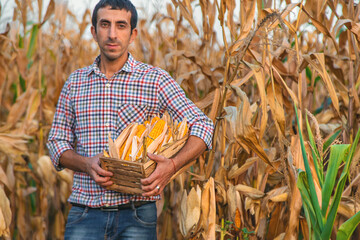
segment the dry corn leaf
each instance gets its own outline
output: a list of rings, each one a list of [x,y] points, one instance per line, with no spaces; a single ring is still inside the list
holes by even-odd
[[[330,32],[329,29],[316,19],[313,17],[311,15],[306,9],[305,7],[301,10],[304,10],[302,11],[308,15],[308,16],[312,21],[312,22],[317,29],[318,30],[323,33],[323,34],[331,39],[337,52],[339,51],[337,43],[334,37]]]
[[[187,194],[186,190],[184,190],[181,198],[180,207],[180,219],[179,217],[180,231],[181,233],[184,237],[187,236],[186,222],[187,208]]]
[[[53,15],[55,8],[55,4],[54,0],[50,0],[49,4],[46,11],[45,15],[41,23],[40,22],[40,27]]]
[[[227,195],[228,213],[228,217],[229,215],[231,219],[229,220],[234,221],[235,221],[236,211],[237,208],[238,210],[238,206],[236,200],[236,191],[234,187],[231,183],[229,183],[227,189]]]
[[[211,176],[210,178],[203,188],[201,199],[202,221],[202,226],[204,229],[204,233],[205,239],[213,240],[217,239],[215,237],[216,215],[216,206],[215,195],[214,180]]]
[[[263,192],[251,187],[242,184],[238,184],[235,186],[235,190],[240,192],[241,193],[253,199],[259,199],[264,197],[266,195]]]
[[[40,178],[41,178],[45,188],[49,190],[50,196],[53,197],[54,195],[54,190],[53,186],[55,185],[56,181],[56,173],[50,158],[49,156],[42,156],[38,159],[37,164],[38,165],[36,169],[36,170]]]
[[[289,222],[287,228],[285,232],[285,239],[294,239],[292,240],[298,239],[299,229],[299,218],[302,207],[302,201],[299,189],[297,188],[296,181],[296,177],[297,171],[293,164],[293,157],[298,158],[300,158],[300,149],[297,149],[297,151],[291,151],[292,148],[288,148],[288,161],[287,165],[289,174],[290,188],[291,192],[289,202],[289,212],[290,210],[289,218]],[[300,160],[296,160],[297,163]],[[294,144],[296,143],[291,143]],[[300,145],[295,145],[298,146]]]
[[[270,198],[269,200],[271,200],[273,202],[283,202],[287,201],[288,197],[288,193],[284,193],[277,195]]]
[[[12,220],[12,214],[10,206],[10,202],[4,191],[4,190],[0,184],[0,237],[10,237],[10,224]]]
[[[195,188],[192,188],[188,196],[187,197],[187,202],[186,207],[187,205],[186,212],[186,217],[185,228],[187,233],[191,232],[191,231],[197,224],[199,220],[200,216],[200,208],[201,198],[199,198],[199,195]],[[200,191],[200,195],[201,197],[201,193]]]
[[[283,95],[282,95],[280,86],[275,82],[272,86],[272,84],[267,85],[267,97],[272,114],[272,115],[279,127],[281,131],[282,136],[285,136],[285,122],[286,124],[285,116],[285,112],[283,106]]]
[[[30,139],[30,137],[26,135],[10,134],[6,134],[0,133],[0,152],[2,152],[8,155],[12,155],[12,154],[16,155],[20,155],[28,152],[27,145],[26,145]]]
[[[109,146],[110,156],[114,158],[120,159],[121,158],[120,149],[121,147],[127,139],[129,135],[132,130],[135,123],[131,123],[126,127],[116,139],[112,145],[111,141],[112,141],[110,133],[109,134]]]
[[[253,27],[254,22],[256,7],[255,8],[256,1],[244,0],[246,1],[242,1],[240,5],[240,12],[241,30],[240,34],[239,39],[242,39],[246,37],[250,32],[252,25]]]
[[[132,125],[131,130],[128,136],[127,135],[127,139],[124,144],[125,144],[125,146],[122,153],[120,151],[120,146],[123,144],[120,144],[120,139],[119,142],[119,148],[118,148],[120,159],[124,160],[126,158],[126,154],[127,154],[130,147],[133,141],[133,138],[136,134],[138,130],[137,129],[138,125],[139,124],[135,123],[133,124]],[[116,140],[115,143],[116,145]]]
[[[199,35],[199,31],[196,25],[192,15],[192,9],[190,5],[189,4],[188,8],[180,1],[176,2],[176,0],[172,0],[174,4],[180,7],[180,11],[182,15],[190,24],[192,28],[197,35]]]
[[[236,110],[235,107],[227,107],[223,109],[228,113],[231,111],[233,112],[233,116],[236,115],[235,121],[227,116],[226,117],[230,123],[235,134],[236,140],[242,145],[246,146],[252,150],[265,162],[271,166],[272,165],[263,149],[260,145],[259,139],[251,122],[252,113],[251,114],[249,101],[245,93],[241,89],[236,87],[231,88],[235,90],[236,94],[239,98]]]
[[[111,137],[111,133],[109,132],[108,136],[109,152],[110,157],[115,158],[118,156],[118,152],[114,142]]]
[[[9,191],[12,191],[12,188],[10,184],[7,176],[1,165],[0,166],[0,188],[3,185],[5,185]]]
[[[18,97],[15,104],[13,105],[12,106],[8,115],[6,125],[0,128],[0,132],[4,132],[9,129],[13,127],[20,119],[26,110],[28,103],[29,100],[34,93],[35,89],[30,88],[29,89]]]
[[[265,90],[265,82],[266,80],[263,68],[262,69],[259,65],[255,65],[247,63],[246,63],[252,70],[254,73],[255,78],[257,83],[258,89],[260,96],[261,102],[260,107],[262,111],[261,119],[260,124],[260,128],[259,137],[257,138],[262,139],[263,135],[266,129],[268,118],[267,110],[268,106],[267,101]]]
[[[230,170],[228,173],[228,178],[231,179],[237,178],[237,177],[245,172],[255,163],[258,158],[259,157],[255,157],[247,159],[245,163],[239,168],[237,164],[234,164],[234,165]]]
[[[325,66],[325,57],[323,53],[315,53],[308,56],[304,56],[304,59],[312,66],[313,66],[320,75],[322,80],[323,80],[330,96],[333,105],[339,115],[340,115],[339,104],[339,102],[334,86],[328,73]],[[316,60],[318,61],[313,61]]]

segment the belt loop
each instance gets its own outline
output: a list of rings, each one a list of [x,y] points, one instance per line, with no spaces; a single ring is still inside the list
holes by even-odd
[[[87,205],[84,210],[85,213],[88,213],[89,209],[89,207]]]

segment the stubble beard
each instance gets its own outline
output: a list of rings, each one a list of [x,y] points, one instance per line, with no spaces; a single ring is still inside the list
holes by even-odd
[[[111,62],[114,61],[115,61],[122,57],[124,53],[123,51],[119,52],[115,53],[117,52],[105,51],[107,50],[102,50],[102,54],[105,58],[106,60]]]

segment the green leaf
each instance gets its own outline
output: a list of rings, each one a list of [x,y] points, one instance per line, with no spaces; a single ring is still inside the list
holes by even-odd
[[[336,179],[340,164],[343,162],[346,157],[348,152],[349,152],[350,146],[349,144],[344,144],[340,145],[335,145],[331,146],[330,155],[328,166],[325,179],[324,185],[322,189],[322,213],[325,218],[327,211],[328,207],[335,184]]]
[[[30,59],[33,55],[35,53],[37,40],[39,30],[39,26],[38,24],[34,24],[31,31],[31,35],[28,49],[27,54],[27,58]]]
[[[18,43],[19,48],[22,48],[20,49],[24,48],[24,38],[20,35],[18,35],[19,40]]]
[[[310,67],[307,66],[306,69],[306,76],[311,82],[312,78],[312,72],[310,68]]]
[[[323,152],[325,152],[328,148],[335,140],[339,135],[341,132],[341,130],[339,130],[336,132],[327,139],[323,146]]]
[[[22,74],[19,74],[19,80],[21,89],[24,93],[26,90],[26,83],[25,79],[20,75]]]
[[[311,227],[309,226],[315,226],[317,221],[316,220],[316,215],[314,210],[312,207],[310,196],[308,189],[309,189],[308,186],[306,178],[306,174],[304,171],[300,171],[297,181],[297,186],[300,192],[303,204],[304,211],[306,220],[308,224],[309,228],[309,236],[311,236]]]
[[[354,140],[353,144],[351,145],[351,149],[349,154],[347,156],[346,163],[345,161],[345,166],[338,182],[335,192],[328,216],[326,220],[325,226],[322,233],[322,239],[329,239],[332,231],[333,226],[337,213],[344,187],[347,180],[347,178],[349,174],[349,170],[353,156],[359,140],[360,136],[360,129],[359,129]]]
[[[296,116],[297,121],[301,147],[304,164],[306,172],[307,181],[309,186],[310,192],[310,197],[313,209],[314,209],[316,215],[317,223],[321,230],[324,226],[324,220],[322,216],[321,211],[316,192],[313,177],[310,168],[309,162],[307,156],[303,137],[301,131],[296,104],[294,104]]]
[[[41,79],[41,93],[42,97],[45,97],[47,90],[47,82],[45,78],[45,76],[46,75],[42,74]]]
[[[13,95],[12,103],[15,103],[17,99],[18,95],[17,85],[16,83],[12,83],[10,87],[10,91],[14,94]]]
[[[341,225],[339,229],[338,230],[336,238],[338,240],[348,240],[351,236],[357,226],[360,222],[360,211],[357,212],[357,213]]]

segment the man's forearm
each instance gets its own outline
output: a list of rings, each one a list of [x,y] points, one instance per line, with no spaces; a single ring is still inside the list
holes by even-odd
[[[96,183],[103,187],[111,186],[114,183],[109,179],[113,174],[110,172],[103,169],[99,166],[99,157],[103,154],[98,154],[92,157],[85,157],[78,154],[72,150],[66,150],[62,155],[60,159],[60,165],[66,168],[70,169],[74,171],[87,173]]]
[[[70,150],[66,150],[61,156],[59,160],[61,166],[78,172],[86,172],[86,157],[80,155],[75,152],[76,151]]]
[[[206,149],[206,145],[204,141],[201,139],[195,136],[189,136],[189,137],[186,143],[182,149],[177,153],[175,157],[172,158],[175,165],[176,171],[177,171],[191,161],[195,159],[201,155]]]

